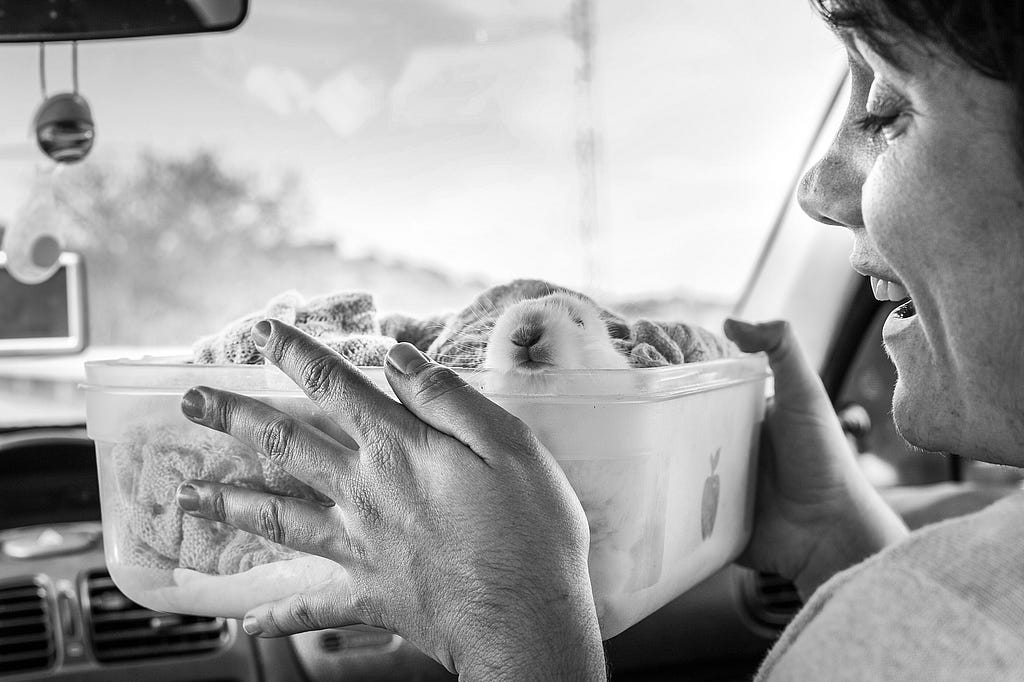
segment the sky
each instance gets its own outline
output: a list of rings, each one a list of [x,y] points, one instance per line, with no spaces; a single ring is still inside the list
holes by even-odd
[[[127,163],[142,149],[181,156],[202,148],[216,150],[229,166],[271,178],[288,171],[300,175],[312,208],[308,224],[294,226],[296,237],[336,240],[345,255],[377,254],[440,268],[457,275],[495,280],[534,275],[593,292],[638,296],[686,291],[715,300],[737,296],[793,179],[802,154],[844,67],[843,51],[803,0],[593,0],[591,90],[584,89],[578,76],[582,52],[569,27],[573,0],[252,0],[249,19],[233,33],[79,44],[79,89],[92,105],[98,137],[89,163]],[[31,178],[45,165],[29,134],[33,114],[41,99],[36,45],[0,45],[0,221],[9,221],[25,198]],[[588,124],[595,130],[594,222],[581,226],[583,188],[575,141]],[[60,44],[47,50],[49,93],[70,88],[70,49]]]

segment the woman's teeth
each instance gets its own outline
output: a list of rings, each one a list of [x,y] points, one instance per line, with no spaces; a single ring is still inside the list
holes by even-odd
[[[881,279],[875,277],[871,277],[871,285],[875,298],[880,301],[901,301],[910,297],[907,291],[901,284]]]

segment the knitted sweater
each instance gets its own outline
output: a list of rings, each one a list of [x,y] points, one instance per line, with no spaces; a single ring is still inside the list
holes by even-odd
[[[929,526],[916,532],[902,542],[841,573],[819,588],[781,637],[764,662],[756,678],[760,682],[830,680],[835,682],[870,680],[970,681],[1024,680],[1024,493],[1017,493],[977,513]]]

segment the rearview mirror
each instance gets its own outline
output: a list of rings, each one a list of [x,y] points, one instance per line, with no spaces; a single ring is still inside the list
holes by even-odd
[[[247,14],[248,0],[47,0],[0,0],[0,42],[57,42],[227,31],[232,30],[242,23]]]
[[[66,252],[61,254],[57,271],[46,281],[33,285],[22,284],[7,271],[5,254],[0,251],[0,356],[71,354],[81,352],[87,346],[87,320],[84,265],[78,253]]]

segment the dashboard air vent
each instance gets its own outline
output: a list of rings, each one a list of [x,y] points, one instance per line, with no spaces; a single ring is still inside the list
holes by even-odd
[[[788,624],[804,604],[792,582],[773,573],[747,571],[743,589],[746,604],[751,617],[761,625],[779,631]]]
[[[106,571],[95,571],[86,576],[84,587],[89,633],[95,657],[98,661],[108,662],[190,655],[215,651],[225,645],[229,636],[225,619],[162,613],[147,609],[130,600],[115,585]]]
[[[45,588],[31,578],[19,581],[0,584],[0,676],[42,670],[52,667],[56,660],[56,647],[50,607]]]

